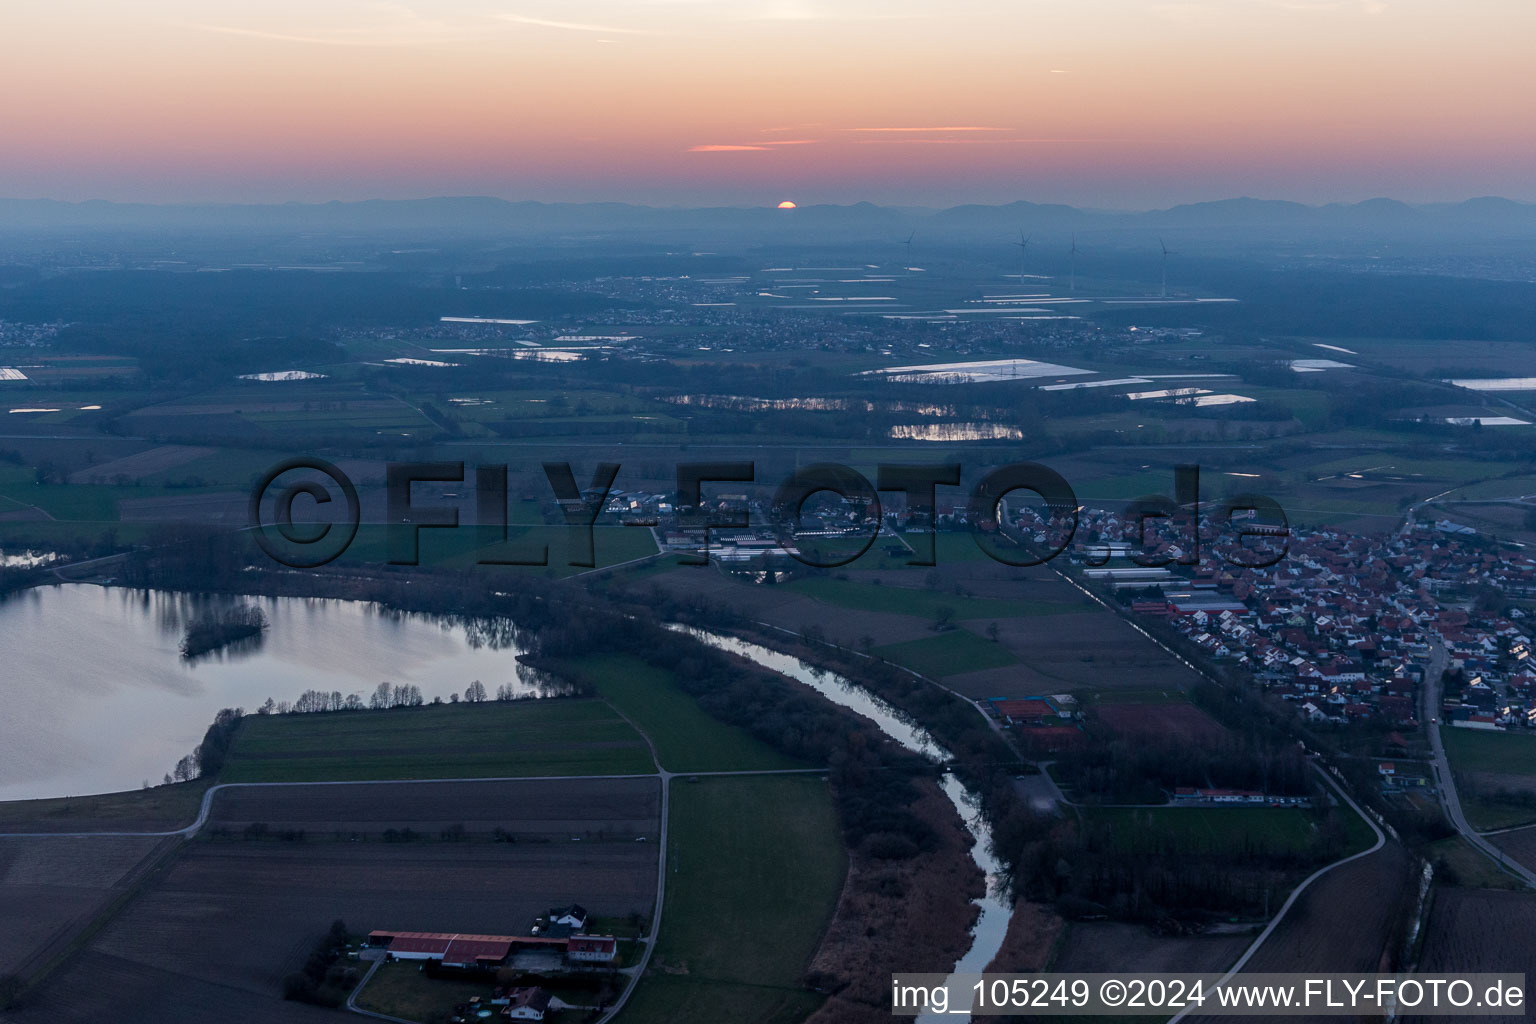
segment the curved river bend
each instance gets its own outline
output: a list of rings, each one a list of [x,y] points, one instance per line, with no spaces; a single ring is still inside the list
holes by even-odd
[[[696,629],[682,630],[715,647],[738,655],[809,686],[830,700],[869,719],[901,745],[939,764],[951,757],[926,731],[910,722],[900,711],[850,680],[786,654],[733,637]],[[953,974],[975,974],[983,972],[1001,948],[1012,912],[1011,907],[995,894],[1001,890],[1002,868],[991,853],[991,832],[977,808],[978,800],[952,774],[943,776],[942,789],[975,839],[970,855],[986,876],[987,894],[975,901],[981,912],[973,931],[971,947],[955,966]],[[969,1013],[952,1004],[950,1012],[942,1015],[925,1014],[915,1019],[924,1024],[934,1024],[939,1021],[971,1020]]]

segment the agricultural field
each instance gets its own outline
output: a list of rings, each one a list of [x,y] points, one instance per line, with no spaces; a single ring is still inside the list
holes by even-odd
[[[1528,346],[1504,341],[1347,338],[1343,339],[1316,339],[1352,349],[1361,359],[1422,375],[1440,375],[1442,371],[1452,371],[1447,376],[1457,376],[1475,371],[1475,375],[1491,377],[1536,375],[1536,353]],[[1349,355],[1338,355],[1339,360],[1351,361]]]
[[[1488,837],[1490,841],[1514,860],[1532,870],[1536,870],[1536,825]]]
[[[1088,603],[1080,592],[1047,568],[1015,568],[986,559],[967,535],[939,533],[940,567],[930,570],[849,571],[834,577],[813,577],[779,585],[752,585],[709,568],[685,567],[646,574],[634,586],[643,594],[652,585],[681,596],[730,607],[757,621],[797,633],[814,627],[836,644],[873,653],[933,677],[971,698],[1016,697],[1083,690],[1184,691],[1199,677],[1112,612]],[[948,606],[962,628],[937,633],[930,628],[939,609]],[[978,555],[978,560],[946,564],[943,550],[947,543]],[[613,579],[616,585],[630,584],[623,571]],[[1086,635],[1095,639],[1090,651],[1080,641]],[[928,573],[936,574],[938,587],[928,586]],[[991,625],[997,625],[997,640],[990,639]]]
[[[6,500],[0,496],[0,551],[53,550],[57,545],[96,544],[109,537],[115,544],[124,546],[143,542],[149,538],[154,528],[151,523],[107,523],[48,520],[34,510],[25,508],[8,513]]]
[[[1306,809],[1258,807],[1169,807],[1147,808],[1115,807],[1086,807],[1079,809],[1088,827],[1107,826],[1112,843],[1127,852],[1161,843],[1165,837],[1183,851],[1207,854],[1229,853],[1235,856],[1256,845],[1275,850],[1303,852],[1313,840],[1316,830],[1312,813]]]
[[[910,586],[878,585],[818,577],[788,583],[787,589],[835,607],[904,615],[933,619],[943,613],[948,620],[996,619],[1040,615],[1051,615],[1074,610],[1073,604],[959,596]]]
[[[1442,884],[1455,884],[1466,888],[1520,890],[1524,886],[1516,877],[1501,869],[1491,858],[1460,835],[1456,835],[1428,844],[1424,849],[1425,858],[1437,866],[1436,881]],[[1520,861],[1523,845],[1517,839],[1514,850],[1504,843],[1505,837],[1499,836],[1490,840],[1508,851],[1511,857]]]
[[[31,474],[7,468],[0,468],[0,512],[14,519],[36,518],[69,521],[95,525],[97,535],[107,528],[100,524],[116,524],[120,518],[120,503],[125,501],[157,499],[181,499],[213,493],[211,488],[179,488],[121,485],[82,485],[51,483],[38,484]]]
[[[1001,643],[985,639],[966,629],[952,629],[937,635],[873,648],[872,654],[936,679],[1010,666],[1018,661],[1017,657]]]
[[[1049,969],[1055,972],[1223,972],[1232,965],[1253,940],[1248,932],[1217,933],[1187,936],[1159,935],[1140,925],[1109,922],[1072,922]]]
[[[247,827],[258,822],[271,834],[298,829],[315,838],[378,840],[388,830],[412,829],[428,840],[438,840],[446,830],[462,831],[467,840],[483,840],[500,830],[517,841],[552,843],[563,846],[574,842],[635,844],[659,838],[659,781],[653,777],[620,778],[426,783],[397,782],[373,784],[233,787],[216,794],[207,827],[210,835],[243,835]]]
[[[781,585],[753,585],[728,576],[711,567],[681,566],[674,571],[654,575],[637,583],[636,588],[643,595],[652,585],[670,593],[734,609],[754,620],[795,632],[814,626],[823,629],[830,640],[851,647],[861,647],[866,636],[873,646],[896,643],[910,639],[915,633],[926,630],[926,625],[908,616],[844,608],[834,609]],[[622,585],[628,582],[621,576],[614,581]]]
[[[651,965],[619,1019],[624,1024],[665,1024],[685,1020],[789,1024],[804,1019],[824,998],[802,987],[802,977],[837,903],[847,865],[827,785],[811,777],[704,778],[697,783],[673,781],[666,899],[658,945]]]
[[[958,564],[974,570],[976,563],[991,562],[990,557],[982,550],[969,532],[936,531],[934,535],[934,560],[940,570]],[[917,578],[927,573],[929,568],[907,564],[913,556],[905,551],[899,554],[886,551],[891,540],[883,534],[866,553],[847,567],[850,571],[865,572],[906,572]],[[876,463],[890,460],[892,454],[888,450],[872,454],[862,469],[872,476]],[[906,534],[902,546],[921,550],[926,541],[920,535]],[[920,462],[923,451],[903,452],[903,461]]]
[[[1243,973],[1330,972],[1373,972],[1381,969],[1383,958],[1402,937],[1401,915],[1410,911],[1415,894],[1413,861],[1399,845],[1390,844],[1372,854],[1330,870],[1307,889],[1246,966]]]
[[[1536,894],[1442,888],[1435,890],[1419,970],[1436,973],[1479,972],[1525,973],[1527,980],[1536,976],[1536,947],[1529,938],[1536,930]],[[1528,1012],[1478,1019],[1493,1022],[1528,1021]],[[1407,1017],[1403,1020],[1419,1024],[1436,1019]]]
[[[578,901],[597,914],[650,914],[655,889],[655,844],[568,844],[433,841],[414,843],[198,841],[141,896],[90,942],[85,951],[51,979],[16,1019],[21,1022],[107,1019],[130,1005],[139,1018],[174,1024],[206,1021],[209,1005],[218,1005],[220,1021],[334,1021],[336,1014],[281,1001],[281,978],[301,965],[316,939],[338,918],[360,933],[376,928],[504,934],[524,926],[551,906]]]
[[[602,700],[552,699],[284,716],[246,716],[219,781],[226,782],[286,782],[619,774],[642,774],[656,771],[643,738]]]
[[[198,781],[99,795],[0,802],[0,832],[168,831],[193,824],[209,781]]]
[[[1459,794],[1465,816],[1472,827],[1480,831],[1496,830],[1536,823],[1536,806],[1517,802],[1508,802],[1472,795],[1468,783],[1490,785],[1505,789],[1528,792],[1529,777],[1486,775],[1469,777],[1463,774],[1459,778]]]
[[[1536,808],[1519,801],[1536,792],[1536,736],[1441,726],[1441,734],[1452,769],[1458,780],[1464,810],[1469,822],[1478,829],[1498,829],[1536,821]],[[1516,800],[1500,799],[1500,793],[1515,794]]]
[[[1536,735],[1521,733],[1509,733],[1442,726],[1441,735],[1450,763],[1454,771],[1520,776],[1536,776]]]
[[[497,529],[484,530],[466,525],[457,529],[422,529],[418,535],[419,563],[424,566],[439,568],[470,568],[488,578],[527,573],[565,577],[592,571],[591,567],[569,565],[575,553],[568,527],[541,524],[509,525],[505,545]],[[350,566],[366,566],[384,564],[390,560],[389,529],[383,525],[383,490],[358,488],[365,522],[338,564]],[[593,555],[598,568],[611,567],[659,554],[650,530],[598,525],[593,528]],[[529,565],[504,565],[480,564],[482,559],[536,559],[542,554],[547,564]]]
[[[766,770],[811,767],[776,751],[744,731],[707,715],[690,696],[681,690],[672,674],[629,655],[605,655],[566,659],[558,664],[559,673],[595,689],[602,697],[633,721],[654,744],[662,767],[673,772]]]
[[[108,484],[118,482],[133,482],[147,476],[165,474],[191,463],[203,460],[215,453],[216,449],[205,447],[182,445],[162,445],[104,462],[98,462],[70,474],[68,482],[72,484]]]
[[[215,439],[346,435],[362,440],[438,435],[440,428],[422,410],[398,398],[343,384],[337,385],[314,381],[251,382],[141,407],[123,418],[126,429],[143,436],[207,437]]]
[[[1188,703],[1188,697],[1183,691],[1164,689],[1138,689],[1126,688],[1098,692],[1093,695],[1094,700],[1099,708],[1122,704],[1144,707],[1164,704],[1180,705]]]
[[[78,839],[0,839],[0,977],[11,973],[26,978],[66,951],[73,936],[131,890],[144,866],[175,845],[176,841],[148,838]]]
[[[1026,696],[1092,690],[1102,694],[1121,689],[1136,691],[1185,691],[1199,679],[1195,672],[1162,650],[1113,612],[1098,609],[1061,615],[1012,619],[999,621],[999,641],[1018,661],[1006,668],[954,676],[946,682],[965,695],[981,699],[996,696]],[[1090,636],[1092,645],[1083,643]]]

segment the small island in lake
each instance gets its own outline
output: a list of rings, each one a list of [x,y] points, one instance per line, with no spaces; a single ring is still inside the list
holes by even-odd
[[[180,649],[183,658],[192,659],[242,641],[260,637],[268,627],[267,619],[262,609],[249,605],[241,606],[196,618],[188,623]]]

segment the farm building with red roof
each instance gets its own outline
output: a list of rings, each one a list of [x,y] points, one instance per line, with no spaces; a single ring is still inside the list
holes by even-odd
[[[611,936],[574,935],[568,940],[567,957],[572,961],[594,963],[610,963],[616,958],[617,948],[617,940]]]

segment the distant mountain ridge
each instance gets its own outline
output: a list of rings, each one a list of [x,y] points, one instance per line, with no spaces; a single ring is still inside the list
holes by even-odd
[[[1290,201],[1243,197],[1180,205],[1153,211],[1116,213],[1024,201],[995,205],[968,204],[935,210],[882,206],[866,202],[845,205],[806,205],[791,211],[764,207],[656,207],[614,202],[559,203],[466,196],[400,200],[265,204],[143,204],[95,200],[76,203],[44,199],[0,199],[0,228],[15,230],[101,229],[106,230],[183,231],[195,230],[380,232],[402,230],[536,235],[606,233],[743,233],[763,236],[906,232],[962,236],[1008,229],[1045,232],[1154,229],[1244,230],[1249,229],[1436,231],[1505,229],[1522,234],[1536,229],[1536,205],[1498,197],[1416,206],[1388,198],[1313,206]]]

